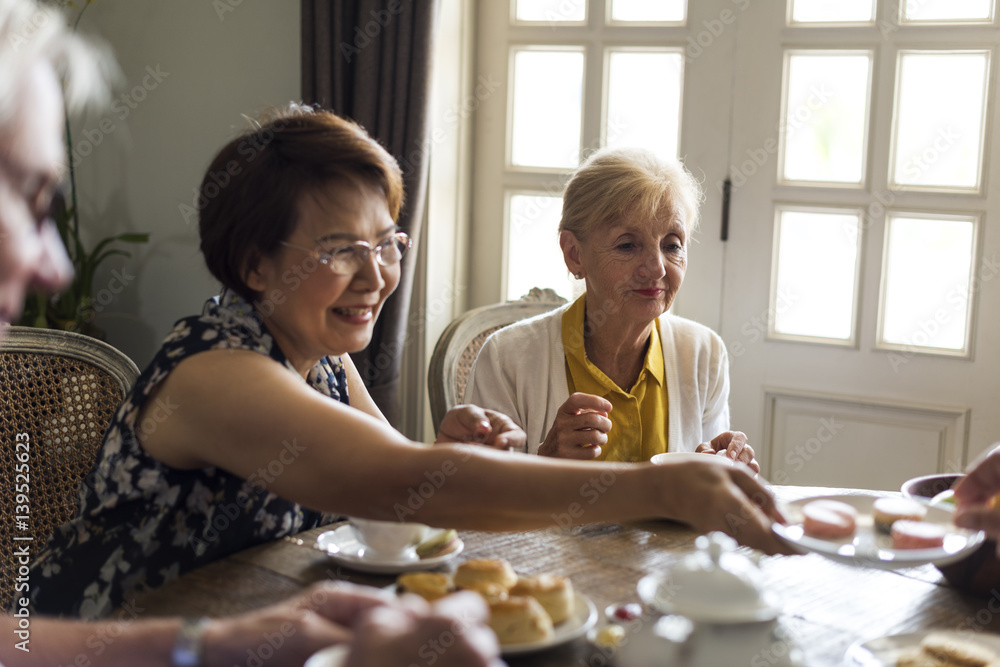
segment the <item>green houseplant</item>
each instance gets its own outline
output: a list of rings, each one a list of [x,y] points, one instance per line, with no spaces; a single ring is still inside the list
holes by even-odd
[[[131,253],[116,246],[123,243],[147,243],[150,236],[146,233],[123,233],[109,236],[97,242],[92,249],[87,250],[81,238],[73,153],[72,134],[67,113],[65,126],[68,172],[68,203],[65,197],[59,196],[54,200],[52,215],[73,266],[75,274],[71,284],[61,293],[54,295],[36,293],[28,298],[20,324],[27,326],[68,330],[104,339],[104,332],[95,325],[97,311],[93,286],[94,278],[98,269],[104,261],[113,256],[131,257]],[[78,11],[72,27],[75,32],[84,13],[93,0],[87,0]],[[75,3],[57,2],[53,4],[75,8]]]

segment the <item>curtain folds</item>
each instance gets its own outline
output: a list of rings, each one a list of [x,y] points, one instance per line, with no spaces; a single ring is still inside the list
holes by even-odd
[[[439,0],[301,0],[302,40],[302,101],[319,105],[358,122],[398,160],[403,172],[406,200],[398,226],[412,237],[415,243],[403,264],[400,285],[384,306],[368,349],[352,355],[374,400],[391,423],[398,428],[401,417],[399,391],[402,352],[405,346],[417,246],[421,239],[428,170],[428,126],[432,44]]]

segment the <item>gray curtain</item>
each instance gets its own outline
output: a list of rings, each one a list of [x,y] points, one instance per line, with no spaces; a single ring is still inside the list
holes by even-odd
[[[384,306],[368,349],[353,356],[374,400],[392,424],[398,427],[401,416],[398,396],[402,354],[405,344],[417,246],[421,237],[428,168],[428,125],[432,44],[439,0],[301,0],[302,36],[302,98],[307,103],[317,104],[359,123],[397,158],[403,171],[406,200],[398,225],[414,239],[414,246],[404,261],[400,285]]]

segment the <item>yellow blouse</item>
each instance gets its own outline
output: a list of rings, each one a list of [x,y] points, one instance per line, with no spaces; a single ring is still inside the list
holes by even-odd
[[[562,339],[566,356],[568,393],[581,392],[600,396],[611,402],[613,409],[609,415],[612,425],[608,440],[597,460],[638,462],[649,460],[653,455],[667,451],[668,427],[668,407],[663,356],[658,320],[654,321],[643,367],[636,382],[628,392],[620,388],[602,371],[587,359],[584,344],[585,294],[566,310],[562,317]]]

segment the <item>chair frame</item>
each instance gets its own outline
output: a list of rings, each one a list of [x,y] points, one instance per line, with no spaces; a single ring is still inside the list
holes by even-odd
[[[85,335],[67,331],[17,326],[11,326],[7,330],[0,344],[0,353],[33,353],[64,356],[91,364],[107,371],[118,383],[124,396],[141,373],[135,363],[126,355],[116,348],[102,341]]]
[[[456,384],[458,365],[463,354],[482,332],[498,327],[506,326],[527,318],[546,313],[565,304],[566,300],[550,289],[532,288],[530,292],[518,300],[489,305],[468,311],[451,322],[441,335],[431,356],[428,372],[428,392],[435,433],[448,410],[461,402],[463,397],[458,395]]]

